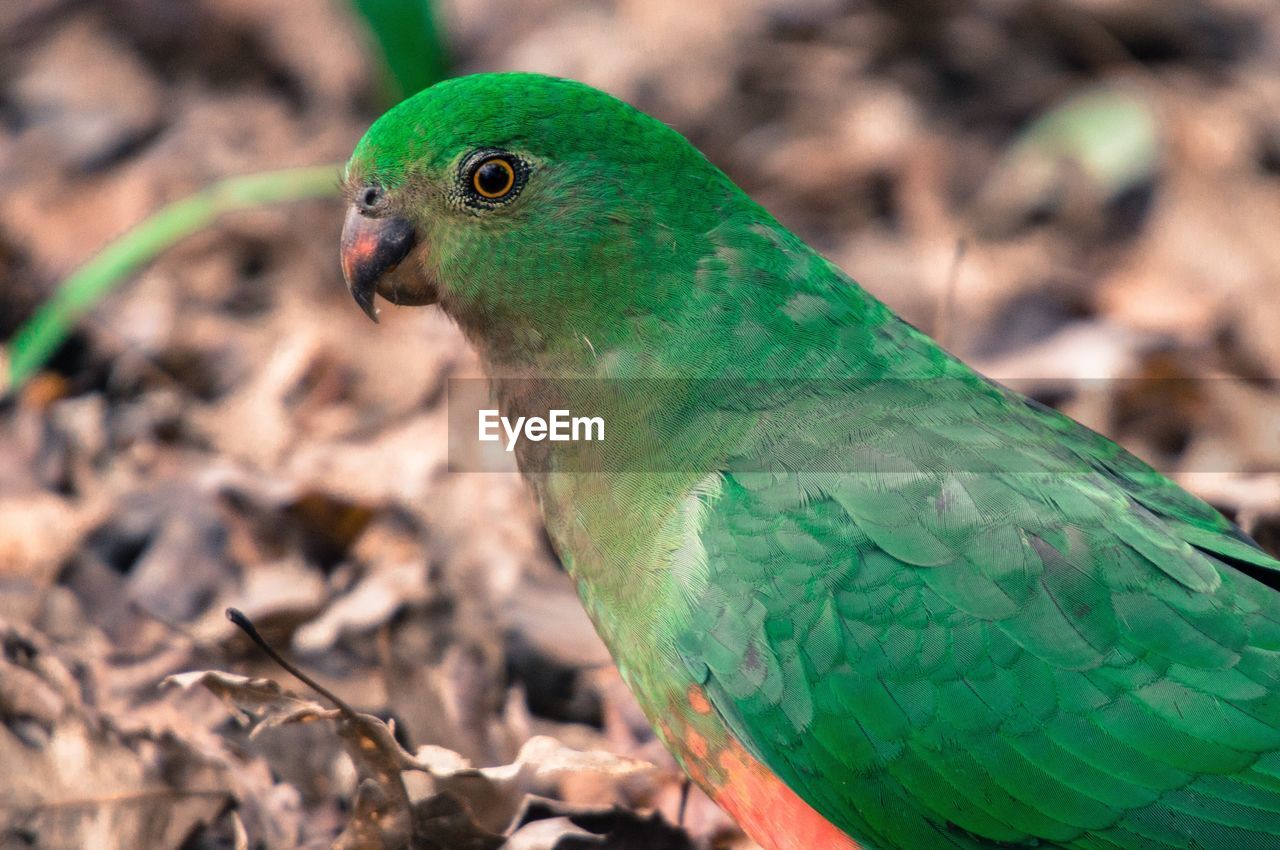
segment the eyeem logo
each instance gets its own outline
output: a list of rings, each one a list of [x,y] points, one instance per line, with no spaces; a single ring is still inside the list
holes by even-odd
[[[513,421],[495,409],[480,409],[478,413],[478,440],[486,442],[500,442],[505,434],[505,451],[511,452],[521,438],[540,443],[544,440],[565,442],[574,441],[592,442],[604,440],[604,421],[602,417],[572,416],[568,409],[551,409],[547,418],[539,416],[518,417]]]

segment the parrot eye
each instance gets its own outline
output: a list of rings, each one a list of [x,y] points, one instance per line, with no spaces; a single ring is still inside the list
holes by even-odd
[[[499,158],[493,158],[482,163],[476,170],[473,176],[473,186],[480,195],[488,199],[496,199],[505,195],[513,188],[515,181],[515,171],[509,162]]]
[[[491,150],[481,150],[472,154],[464,164],[462,171],[464,196],[471,205],[487,208],[507,203],[518,195],[528,175],[529,167],[525,161],[507,152]]]

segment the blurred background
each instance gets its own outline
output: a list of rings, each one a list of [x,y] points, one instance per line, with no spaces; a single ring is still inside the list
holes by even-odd
[[[348,822],[372,821],[354,798],[358,776],[332,723],[283,723],[254,736],[208,688],[159,687],[167,674],[211,668],[287,681],[222,615],[236,605],[274,642],[357,709],[391,720],[408,750],[432,744],[482,767],[510,763],[530,735],[649,761],[656,771],[544,758],[514,779],[410,779],[414,847],[751,847],[696,791],[677,831],[648,816],[677,820],[682,782],[627,695],[548,546],[518,476],[447,472],[445,381],[477,372],[460,335],[436,312],[385,305],[376,328],[350,302],[338,270],[337,166],[382,109],[443,75],[512,68],[572,76],[612,92],[678,128],[781,220],[912,321],[975,365],[1114,437],[1234,518],[1274,551],[1280,541],[1280,11],[1274,0],[619,0],[586,4],[554,0],[7,0],[0,8],[0,339],[7,373],[0,417],[0,847],[327,847]],[[183,209],[57,296],[68,275],[157,210],[225,179],[297,166],[237,200],[213,193],[210,204],[250,207],[212,222],[205,207]],[[559,800],[517,815],[526,791]],[[38,336],[48,360],[28,357]],[[261,691],[259,710],[281,708]]]

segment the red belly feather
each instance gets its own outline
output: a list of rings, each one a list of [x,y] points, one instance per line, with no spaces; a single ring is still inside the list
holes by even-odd
[[[859,844],[824,818],[791,790],[775,774],[745,751],[736,741],[731,746],[719,752],[718,761],[724,775],[724,784],[714,790],[713,797],[720,806],[733,817],[746,833],[766,850],[859,850]]]
[[[690,723],[675,740],[688,774],[765,850],[860,850],[860,845],[823,817],[796,794],[771,770],[748,753],[740,743],[727,734],[716,735],[717,742],[713,744]],[[689,707],[704,721],[712,721],[712,707],[698,687],[691,687],[687,693]]]

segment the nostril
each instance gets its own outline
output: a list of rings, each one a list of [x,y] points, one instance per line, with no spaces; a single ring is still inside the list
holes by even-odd
[[[370,210],[374,208],[382,198],[383,193],[380,187],[372,186],[367,186],[362,192],[360,198],[361,206],[366,210]]]

